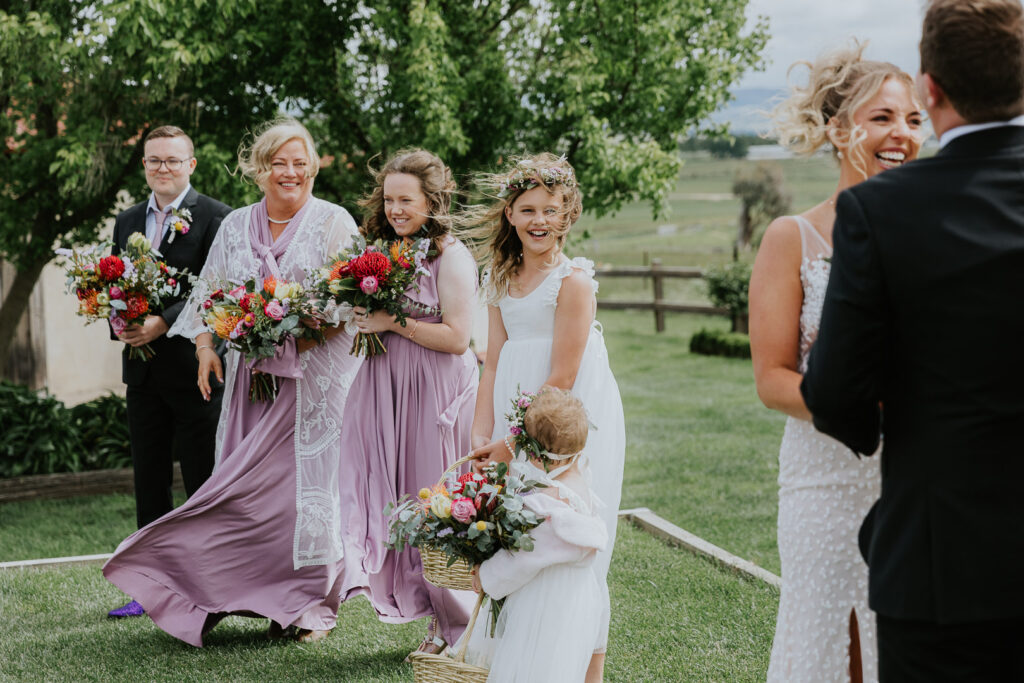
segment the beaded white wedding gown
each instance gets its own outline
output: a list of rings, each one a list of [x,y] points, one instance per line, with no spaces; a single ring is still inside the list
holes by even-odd
[[[879,455],[859,459],[842,443],[817,431],[810,422],[790,417],[786,423],[779,455],[779,485],[778,542],[783,580],[775,635],[767,679],[771,683],[830,683],[850,680],[850,612],[855,609],[858,624],[864,683],[877,681],[875,616],[868,606],[867,567],[856,544],[860,525],[880,493]],[[808,353],[817,336],[830,268],[831,248],[807,220],[796,215],[801,234],[802,254],[800,273],[804,296],[800,319],[800,373],[806,372]]]

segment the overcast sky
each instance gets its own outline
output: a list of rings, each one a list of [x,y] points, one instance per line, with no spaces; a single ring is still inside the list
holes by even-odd
[[[765,54],[769,62],[764,72],[748,74],[738,86],[742,88],[780,88],[786,86],[786,70],[794,61],[811,60],[823,51],[841,44],[851,37],[869,41],[866,57],[892,62],[912,74],[916,73],[919,63],[917,48],[922,17],[922,0],[750,0],[748,16],[763,15],[768,17],[770,39]],[[793,74],[805,75],[805,70]]]

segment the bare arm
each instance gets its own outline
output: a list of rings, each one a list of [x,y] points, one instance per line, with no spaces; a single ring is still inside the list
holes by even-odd
[[[480,448],[490,442],[494,426],[493,396],[497,365],[501,350],[507,340],[507,332],[504,326],[500,311],[496,306],[488,306],[488,342],[485,363],[480,379],[471,434],[471,443],[474,448]]]
[[[802,377],[798,370],[800,330],[800,314],[803,301],[803,291],[799,274],[801,255],[801,244],[798,226],[793,218],[777,218],[767,229],[755,261],[749,288],[750,338],[755,381],[759,397],[765,406],[800,419],[811,420],[811,415],[804,402],[799,389]]]
[[[212,389],[209,376],[212,371],[219,382],[223,384],[223,368],[220,358],[215,350],[213,338],[211,332],[203,332],[195,338],[196,354],[199,364],[197,384],[204,399],[209,401]]]
[[[563,279],[557,300],[551,357],[551,372],[544,384],[571,391],[575,381],[586,346],[594,316],[596,301],[590,279],[586,274],[575,270],[573,274]]]

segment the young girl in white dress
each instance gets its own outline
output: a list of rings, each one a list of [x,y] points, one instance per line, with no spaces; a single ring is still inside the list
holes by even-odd
[[[912,78],[891,64],[862,59],[862,45],[829,54],[810,65],[809,82],[778,107],[776,115],[780,143],[806,155],[831,142],[839,167],[839,183],[829,198],[801,214],[775,219],[766,231],[756,259],[750,284],[750,338],[757,392],[766,406],[788,414],[779,455],[779,488],[778,537],[782,582],[777,624],[767,678],[770,683],[871,682],[877,680],[875,618],[868,605],[867,567],[858,550],[857,536],[861,523],[880,493],[879,456],[859,459],[839,442],[815,430],[799,389],[811,346],[816,339],[829,273],[836,196],[845,188],[916,157],[921,141],[922,110],[914,95]]]
[[[524,506],[545,521],[530,532],[535,542],[533,551],[502,551],[474,568],[474,587],[494,599],[506,598],[492,636],[490,619],[481,619],[469,635],[466,662],[490,668],[488,683],[536,683],[542,681],[577,683],[584,680],[594,651],[602,638],[600,619],[603,608],[603,590],[594,570],[595,556],[608,540],[605,525],[595,511],[595,502],[587,482],[586,464],[580,462],[588,436],[588,418],[581,401],[565,390],[546,388],[537,395],[525,413],[524,428],[545,450],[525,460],[512,463],[511,467],[525,477],[548,485],[524,496]]]
[[[621,399],[610,367],[600,325],[595,321],[597,285],[591,260],[580,258],[570,259],[561,252],[569,231],[582,212],[581,194],[573,168],[566,160],[546,153],[518,160],[509,172],[485,178],[495,198],[494,204],[464,218],[473,228],[466,233],[485,269],[484,291],[489,305],[488,344],[471,433],[476,454],[483,460],[510,460],[512,456],[501,440],[508,430],[503,418],[518,387],[531,392],[547,386],[569,390],[581,399],[598,435],[588,443],[584,454],[592,465],[593,489],[600,501],[599,512],[608,532],[608,545],[595,559],[595,570],[607,602],[607,574],[614,543],[623,472],[625,432]],[[587,681],[602,681],[609,613],[605,608],[600,629],[601,637],[587,674]]]

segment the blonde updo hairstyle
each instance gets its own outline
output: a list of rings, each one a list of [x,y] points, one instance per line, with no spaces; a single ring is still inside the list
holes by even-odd
[[[253,131],[251,143],[247,144],[244,139],[238,153],[238,167],[244,177],[254,182],[261,190],[266,191],[266,183],[271,173],[271,161],[274,155],[287,143],[295,139],[302,141],[307,155],[306,177],[310,179],[315,178],[320,168],[320,161],[313,138],[307,129],[295,119],[290,117],[279,117],[264,123]]]
[[[533,438],[549,453],[568,455],[581,452],[586,444],[589,428],[589,422],[582,401],[570,392],[555,388],[544,388],[532,401],[524,416],[524,426],[527,433]]]
[[[506,172],[478,175],[477,182],[492,204],[468,208],[460,218],[460,237],[471,246],[479,264],[488,275],[489,285],[485,294],[488,303],[494,305],[508,292],[512,280],[523,260],[523,244],[506,214],[506,208],[511,208],[522,194],[533,187],[506,190],[510,177],[519,173],[540,178],[544,169],[557,169],[572,176],[572,184],[550,183],[538,183],[534,187],[542,187],[551,196],[561,192],[561,223],[554,231],[558,248],[555,259],[563,247],[572,226],[582,214],[582,196],[573,166],[563,157],[557,157],[549,152],[510,160],[512,165]]]
[[[431,240],[433,249],[439,252],[443,249],[445,240],[452,230],[452,219],[450,213],[452,198],[457,188],[451,171],[438,156],[424,149],[406,149],[398,152],[388,160],[380,170],[370,169],[374,182],[374,190],[358,202],[364,210],[363,234],[371,241],[381,239],[390,241],[398,239],[398,235],[387,219],[384,206],[383,188],[384,180],[391,174],[407,174],[417,178],[427,202],[428,218],[421,230],[425,229],[425,236]]]
[[[887,79],[894,78],[905,84],[915,102],[917,98],[912,78],[898,67],[888,62],[865,60],[862,56],[867,44],[853,39],[852,45],[825,54],[812,63],[804,61],[797,62],[790,67],[789,72],[800,66],[807,67],[809,73],[806,85],[792,87],[790,96],[771,112],[776,136],[781,145],[800,155],[810,155],[827,143],[833,143],[833,155],[838,156],[836,145],[855,148],[867,134],[853,123],[853,114],[877,93]],[[856,170],[866,177],[867,173],[857,155],[850,155],[850,160]]]

